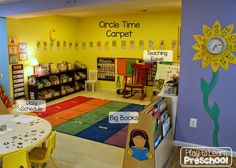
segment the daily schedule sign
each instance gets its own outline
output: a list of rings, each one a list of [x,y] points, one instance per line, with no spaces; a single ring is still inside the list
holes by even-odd
[[[144,58],[144,62],[173,62],[173,51],[171,50],[144,50],[144,55],[143,53]]]

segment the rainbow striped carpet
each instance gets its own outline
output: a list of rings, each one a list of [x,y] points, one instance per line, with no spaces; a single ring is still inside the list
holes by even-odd
[[[122,102],[112,101],[93,98],[78,96],[78,97],[47,107],[46,112],[41,113],[37,113],[39,117],[41,117],[49,121],[52,125],[55,130],[59,132],[91,140],[112,145],[124,148],[125,146],[128,127],[127,124],[113,124],[109,123],[108,114],[113,111],[135,111],[139,112],[143,110],[144,106],[143,105],[133,104]]]

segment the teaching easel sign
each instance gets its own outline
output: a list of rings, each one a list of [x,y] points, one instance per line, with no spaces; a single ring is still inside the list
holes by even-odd
[[[157,62],[173,62],[173,51],[171,50],[144,50],[143,56],[144,58],[144,62],[152,62],[150,63]]]

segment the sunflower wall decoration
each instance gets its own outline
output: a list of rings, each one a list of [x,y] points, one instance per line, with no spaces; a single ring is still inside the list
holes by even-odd
[[[203,104],[206,111],[214,123],[214,128],[212,137],[214,146],[219,147],[218,135],[220,127],[219,123],[219,119],[220,109],[217,103],[214,103],[213,107],[209,107],[209,96],[216,84],[218,80],[219,74],[219,67],[226,71],[228,71],[229,63],[236,64],[236,58],[232,52],[236,52],[236,33],[233,33],[234,25],[232,24],[228,25],[224,28],[221,27],[221,23],[217,19],[211,28],[206,25],[202,26],[203,35],[199,34],[193,36],[197,43],[192,46],[193,49],[197,51],[193,58],[194,61],[201,61],[201,67],[206,69],[209,65],[212,70],[212,77],[210,83],[201,78],[201,89],[203,96]]]

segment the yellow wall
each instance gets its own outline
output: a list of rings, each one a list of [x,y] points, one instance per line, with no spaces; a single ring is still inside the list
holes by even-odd
[[[20,62],[18,63],[24,63],[25,74],[25,83],[27,83],[27,76],[33,74],[33,70],[32,66],[29,66],[30,60],[34,57],[38,58],[39,63],[49,63],[51,62],[56,63],[64,61],[74,62],[76,60],[80,60],[78,56],[78,51],[74,50],[64,50],[62,47],[59,51],[54,46],[54,50],[50,50],[49,45],[50,42],[49,37],[49,30],[53,28],[56,30],[56,36],[57,40],[61,41],[74,41],[79,39],[77,35],[78,29],[78,19],[70,17],[54,16],[50,16],[48,17],[44,17],[25,19],[7,19],[7,27],[8,35],[13,35],[17,37],[18,42],[26,42],[28,50],[28,61]],[[38,52],[36,45],[38,40],[42,42],[46,41],[48,46],[47,50],[42,49]],[[11,88],[11,96],[13,94]],[[11,71],[11,65],[10,68],[10,73]],[[12,82],[11,87],[12,89]]]
[[[144,40],[144,49],[148,49],[148,41],[153,40],[155,44],[153,49],[159,49],[159,44],[161,40],[165,41],[166,49],[171,49],[171,44],[172,40],[178,40],[178,28],[180,25],[181,12],[167,12],[165,13],[140,14],[134,15],[126,15],[107,17],[77,18],[58,16],[41,17],[37,18],[23,19],[7,19],[8,35],[16,35],[19,42],[27,42],[29,53],[29,61],[24,61],[26,72],[25,76],[32,74],[32,67],[29,67],[29,62],[32,57],[36,57],[40,63],[47,63],[52,62],[57,63],[65,60],[73,63],[76,59],[87,65],[88,69],[96,69],[96,57],[110,57],[139,58],[143,58],[143,51],[139,49],[139,40]],[[42,48],[39,52],[36,47],[36,41],[47,41],[49,47],[49,38],[48,33],[51,28],[55,29],[56,40],[63,41],[75,41],[79,41],[79,48],[77,51],[74,47],[70,50],[61,48],[59,51],[55,46],[53,51],[48,48],[45,52]],[[132,38],[106,37],[105,32],[110,29],[113,31],[133,31]],[[118,22],[122,28],[115,29],[109,28],[99,28],[99,23],[101,20],[108,22]],[[130,22],[137,22],[141,24],[141,28],[123,28],[122,21],[126,20]],[[99,81],[99,87],[103,89],[115,89],[115,82]],[[130,40],[135,40],[135,50],[130,50]],[[126,40],[126,50],[121,49],[121,40]],[[96,49],[97,41],[101,41],[102,45],[101,50]],[[109,50],[104,50],[104,45],[106,41],[109,41]],[[117,43],[117,47],[113,50],[111,44],[114,39]],[[82,49],[82,41],[87,43],[86,49]],[[88,45],[89,41],[93,41],[93,48],[91,49]],[[177,51],[174,51],[175,62],[178,62],[177,57]]]
[[[89,18],[79,19],[79,35],[80,39],[86,40],[87,42],[92,41],[102,41],[102,49],[100,52],[96,47],[92,50],[80,50],[79,54],[84,63],[90,67],[88,68],[96,69],[96,57],[113,57],[136,58],[143,58],[143,50],[139,50],[139,40],[144,40],[145,45],[144,49],[148,49],[148,40],[154,40],[155,45],[155,49],[159,49],[159,44],[161,40],[164,40],[166,45],[166,49],[171,49],[171,41],[178,38],[178,28],[180,25],[180,20],[181,16],[180,12],[173,12],[171,13],[158,13],[152,14],[126,15],[110,17],[105,17]],[[121,29],[110,29],[116,31],[127,31],[132,30],[133,32],[132,38],[124,38],[120,39],[119,37],[115,38],[110,37],[106,37],[106,32],[110,28],[99,28],[98,23],[102,20],[109,22],[115,21],[121,24],[125,20],[131,22],[138,22],[141,24],[141,28],[137,29],[119,28]],[[116,87],[114,82],[100,81],[99,86],[102,88],[113,89]],[[129,43],[131,39],[135,41],[135,49],[130,51],[129,47]],[[126,40],[127,49],[122,51],[121,47],[121,40]],[[111,44],[112,40],[117,40],[117,46],[115,50],[111,50]],[[104,43],[109,40],[110,50],[104,50]],[[175,58],[175,62],[178,62],[177,57],[177,51],[174,52]]]

